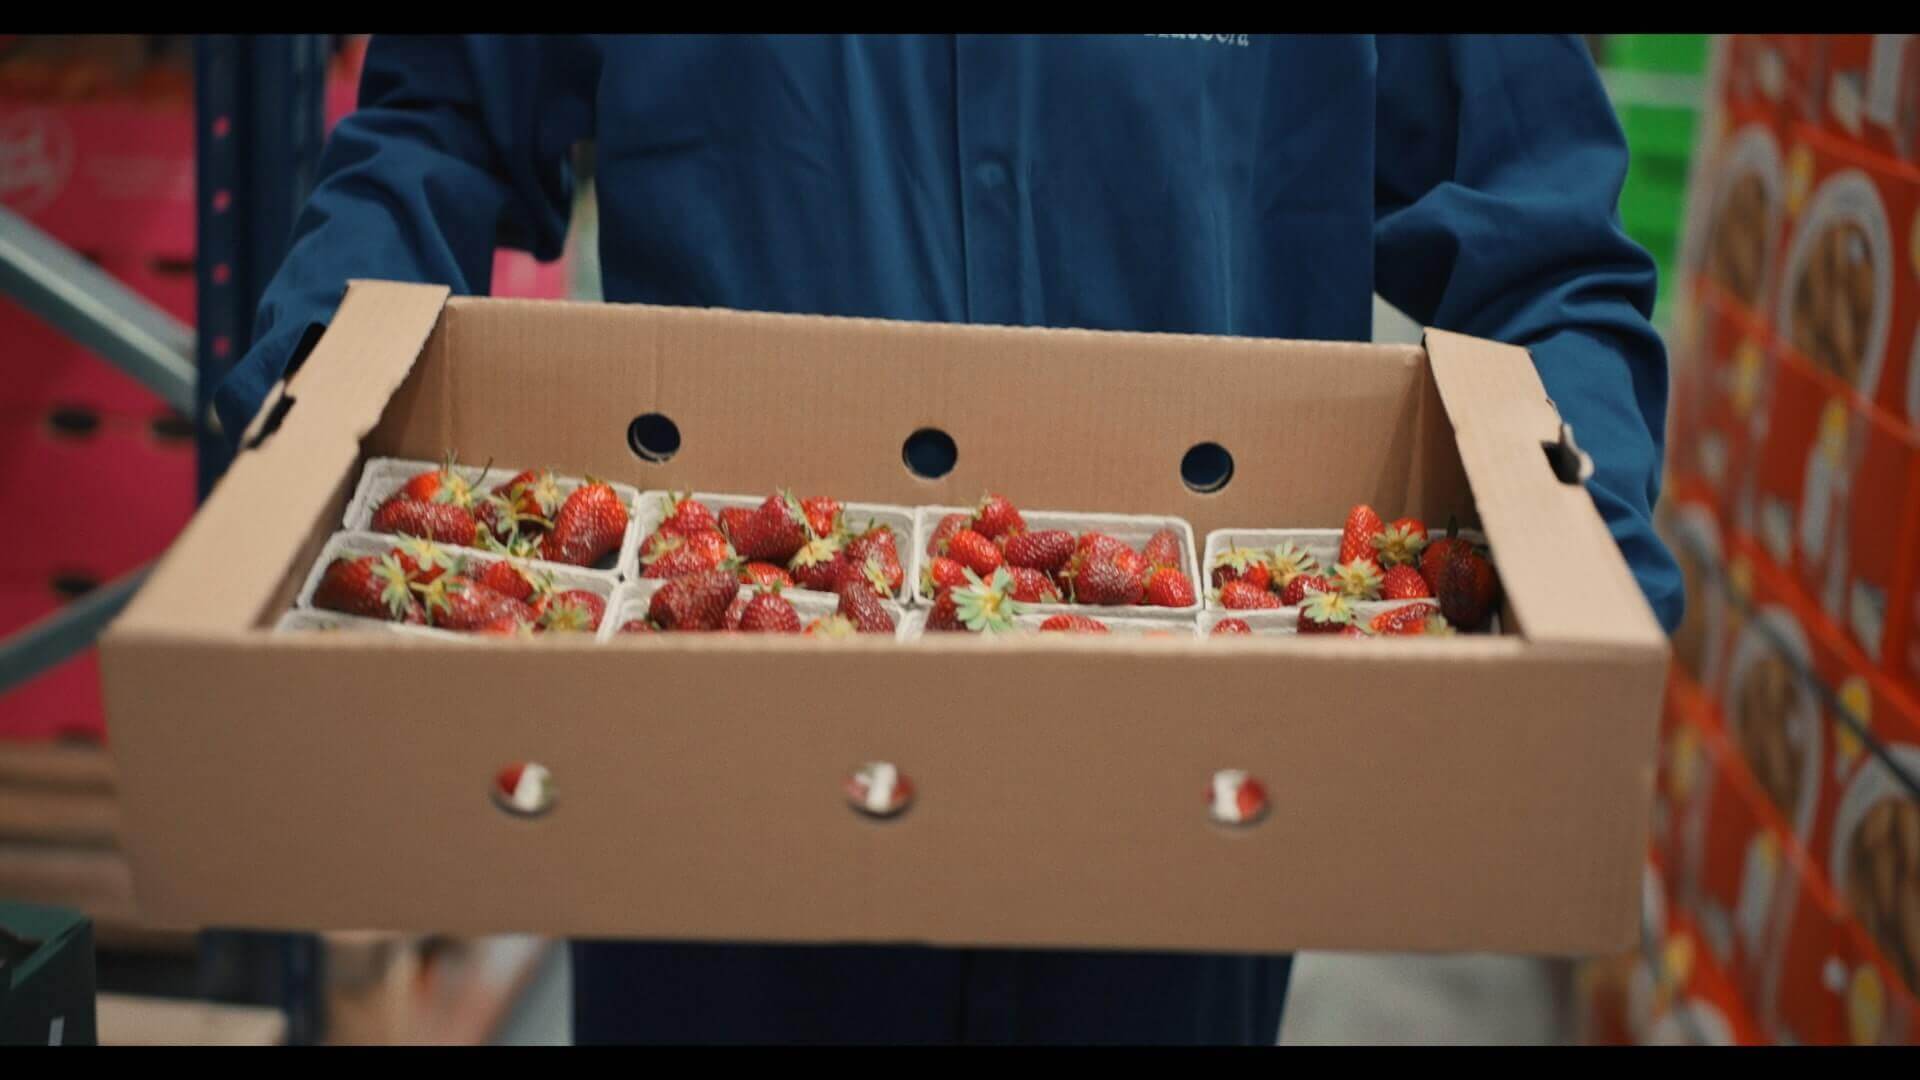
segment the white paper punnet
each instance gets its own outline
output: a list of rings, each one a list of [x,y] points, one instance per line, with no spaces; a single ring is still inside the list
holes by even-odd
[[[1196,603],[1181,607],[1109,606],[1063,603],[1029,604],[1030,612],[1043,615],[1067,612],[1101,617],[1100,612],[1125,612],[1127,618],[1140,617],[1148,613],[1193,616],[1203,607],[1195,538],[1191,525],[1182,518],[1160,515],[1124,515],[1084,512],[1030,511],[1023,508],[1020,513],[1029,531],[1064,530],[1078,536],[1087,531],[1100,531],[1138,550],[1157,532],[1170,528],[1181,538],[1183,569],[1196,591]],[[922,506],[915,510],[915,531],[908,580],[915,606],[931,604],[931,598],[920,590],[922,570],[929,560],[924,548],[943,517],[950,514],[971,514],[972,507]]]
[[[1205,575],[1204,603],[1209,610],[1223,610],[1211,585],[1211,573],[1217,555],[1235,548],[1261,549],[1270,552],[1283,542],[1291,542],[1310,554],[1319,565],[1319,572],[1330,575],[1338,560],[1342,529],[1238,528],[1215,530],[1207,534],[1202,563]],[[1485,536],[1474,530],[1460,529],[1457,534],[1460,539],[1485,547]],[[1429,530],[1430,538],[1437,539],[1445,535],[1444,529],[1438,533]],[[1388,601],[1387,606],[1403,601]]]
[[[618,628],[630,620],[646,618],[653,595],[668,582],[656,579],[642,579],[623,583],[609,602],[607,615],[602,624],[600,640],[610,640],[619,633]],[[830,594],[798,590],[782,590],[781,595],[790,601],[798,614],[803,627],[814,619],[834,615],[838,609],[838,597]],[[909,609],[890,600],[881,602],[895,622],[894,638],[902,641],[907,635]],[[742,585],[736,595],[748,595],[754,591],[754,586]]]
[[[343,516],[343,528],[352,531],[369,531],[375,511],[413,476],[440,468],[443,463],[391,458],[371,458],[365,465],[356,491]],[[628,513],[628,524],[619,550],[592,568],[572,567],[617,577],[621,568],[634,564],[639,540],[638,511],[641,493],[631,486],[608,482]],[[522,469],[493,466],[486,469],[484,479],[476,487],[484,491],[517,475]],[[586,482],[582,478],[565,476],[555,472],[556,483],[563,495],[569,495]],[[481,473],[480,466],[456,465],[462,475],[473,477]],[[530,560],[545,568],[565,567],[569,565],[541,560]],[[466,547],[459,550],[494,556],[483,549]]]
[[[869,521],[891,527],[895,534],[896,547],[906,579],[894,599],[903,606],[912,604],[911,554],[907,549],[914,539],[914,514],[912,508],[900,504],[842,503],[842,519],[849,528],[862,529]],[[647,541],[665,518],[675,495],[671,492],[650,490],[640,493],[640,504],[634,525],[634,547],[621,564],[628,580],[642,581],[639,559]],[[756,509],[765,502],[767,495],[735,495],[695,492],[690,496],[717,514],[723,509]],[[810,597],[838,601],[832,593],[794,588],[782,593],[792,599]]]
[[[276,633],[300,633],[327,632],[424,637],[441,640],[475,640],[474,636],[420,626],[400,624],[382,620],[354,616],[318,609],[297,609],[284,612],[273,628]]]

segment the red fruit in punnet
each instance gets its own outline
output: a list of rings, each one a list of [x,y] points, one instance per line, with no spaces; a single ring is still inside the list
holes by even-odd
[[[1209,632],[1211,636],[1252,635],[1252,628],[1245,620],[1236,618],[1226,618],[1218,621]]]
[[[756,591],[744,608],[739,624],[739,630],[748,633],[799,633],[801,629],[800,619],[792,604],[778,593],[777,587]]]
[[[533,608],[524,602],[506,596],[471,579],[458,576],[443,576],[421,590],[429,624],[449,630],[472,631],[492,627],[509,618],[522,625],[532,625],[537,617]]]
[[[1261,610],[1276,609],[1282,606],[1282,599],[1266,588],[1245,579],[1235,579],[1228,582],[1219,589],[1219,599],[1222,606],[1234,610]]]
[[[1356,620],[1352,600],[1342,593],[1334,591],[1314,594],[1301,606],[1297,628],[1299,634],[1336,634]]]
[[[444,544],[471,546],[477,541],[478,524],[470,511],[454,505],[395,497],[382,504],[373,515],[371,527],[374,531],[424,538]]]
[[[802,500],[801,504],[803,513],[814,535],[820,537],[827,536],[839,530],[842,507],[838,501],[828,497],[815,496]]]
[[[989,539],[995,539],[1013,531],[1025,529],[1025,522],[1017,508],[1002,495],[990,494],[984,497],[973,512],[971,528]]]
[[[720,526],[712,510],[704,504],[693,499],[690,495],[668,496],[668,512],[659,527],[659,531],[675,534],[685,534],[708,531],[718,531]]]
[[[654,633],[655,629],[650,622],[640,619],[630,619],[619,628],[619,633]]]
[[[1342,534],[1338,563],[1361,561],[1377,564],[1378,560],[1374,539],[1383,532],[1384,524],[1378,514],[1369,506],[1362,504],[1350,509]]]
[[[859,633],[892,634],[896,628],[895,621],[869,583],[856,578],[842,580],[838,587],[839,602],[836,614],[847,619]]]
[[[587,590],[564,590],[544,597],[536,606],[538,613],[538,625],[543,629],[550,630],[591,632],[598,629],[605,612],[605,601],[600,595]]]
[[[766,562],[751,562],[741,568],[739,579],[741,583],[763,587],[774,586],[785,588],[793,587],[793,581],[784,569]]]
[[[747,508],[731,507],[718,510],[718,518],[722,534],[731,541],[750,521],[755,511]]]
[[[669,580],[654,593],[649,603],[648,617],[653,624],[663,630],[685,632],[708,632],[720,630],[729,605],[741,591],[732,569],[718,568]]]
[[[1144,594],[1146,568],[1140,555],[1122,544],[1117,550],[1096,547],[1088,551],[1074,571],[1072,579],[1072,598],[1075,603],[1104,606],[1136,604]]]
[[[418,605],[406,572],[397,558],[389,554],[335,559],[324,571],[312,598],[314,606],[346,614],[391,621],[417,621]]]
[[[1344,562],[1335,567],[1330,578],[1335,587],[1350,599],[1362,601],[1371,601],[1379,598],[1383,578],[1380,566],[1375,562],[1359,560]]]
[[[1087,616],[1075,614],[1056,614],[1043,621],[1038,628],[1043,632],[1110,633],[1109,627],[1098,620]]]
[[[807,624],[803,632],[806,636],[837,637],[847,637],[855,635],[859,632],[854,625],[846,616],[836,614],[817,618]]]
[[[1011,597],[1012,579],[1005,567],[997,570],[989,580],[969,572],[967,585],[951,590],[957,621],[967,629],[976,632],[999,633],[1013,629],[1014,617],[1024,612],[1025,606]]]
[[[966,629],[959,621],[954,587],[942,587],[936,595],[926,623],[926,630],[944,632],[962,631]]]
[[[1062,603],[1062,595],[1051,577],[1042,571],[1025,567],[1007,567],[1012,583],[1011,595],[1015,600],[1027,603]]]
[[[515,521],[523,524],[532,523],[544,528],[550,525],[554,516],[565,500],[556,477],[550,469],[528,469],[516,474],[491,489],[491,494],[503,501],[512,512]]]
[[[782,492],[769,497],[744,520],[730,536],[735,550],[742,558],[786,564],[812,538],[803,508],[790,492]]]
[[[1428,535],[1425,525],[1416,518],[1404,517],[1387,526],[1374,540],[1375,550],[1383,569],[1399,565],[1415,566],[1428,543]]]
[[[1297,576],[1283,588],[1280,598],[1283,606],[1296,607],[1304,603],[1307,597],[1319,593],[1338,591],[1338,587],[1327,577],[1319,574],[1305,573]]]
[[[473,482],[458,471],[453,455],[449,455],[439,468],[415,474],[407,480],[395,494],[396,497],[418,501],[443,503],[471,509],[475,501]]]
[[[403,537],[390,552],[399,562],[411,582],[417,585],[425,585],[447,572],[459,572],[464,565],[463,557],[434,541],[418,537]]]
[[[947,514],[939,521],[932,533],[925,553],[929,555],[941,555],[947,553],[947,545],[951,537],[963,529],[968,528],[971,520],[970,515],[962,513]]]
[[[525,602],[531,602],[536,591],[535,582],[530,579],[518,568],[506,562],[494,562],[486,565],[474,578],[482,585],[508,597]]]
[[[928,595],[936,595],[940,589],[959,586],[966,583],[966,568],[952,558],[944,556],[934,556],[923,570],[922,592]]]
[[[1466,544],[1458,535],[1457,520],[1450,520],[1446,536],[1431,537],[1418,558],[1418,566],[1430,589],[1437,588],[1441,574],[1455,547]]]
[[[1339,636],[1346,637],[1370,637],[1375,635],[1367,629],[1357,624],[1349,623],[1340,629]]]
[[[951,537],[948,546],[948,555],[963,566],[984,578],[1003,565],[1004,557],[989,538],[971,529],[963,529]]]
[[[722,620],[722,629],[728,631],[737,631],[746,608],[751,599],[750,594],[738,593],[728,606]]]
[[[868,528],[847,541],[845,551],[846,561],[863,572],[867,563],[878,563],[880,578],[884,581],[883,596],[896,596],[904,583],[904,569],[900,563],[894,530],[884,524],[870,524]]]
[[[1377,614],[1369,623],[1369,629],[1375,634],[1395,636],[1422,634],[1430,617],[1438,613],[1435,608],[1427,604],[1405,604]]]
[[[1160,566],[1149,570],[1141,602],[1150,606],[1177,608],[1190,606],[1196,603],[1195,591],[1191,581],[1183,571],[1166,566]]]
[[[728,552],[725,540],[718,532],[707,531],[684,535],[665,535],[657,533],[641,557],[642,578],[669,579],[714,568],[727,559]]]
[[[821,592],[832,591],[838,582],[845,564],[842,558],[843,545],[837,536],[828,536],[807,541],[792,557],[786,567],[797,587]]]
[[[472,628],[472,633],[502,636],[512,636],[517,635],[528,629],[528,624],[522,622],[512,614],[503,614],[482,625]]]
[[[1470,545],[1457,543],[1452,549],[1434,590],[1443,614],[1449,622],[1464,633],[1482,629],[1497,603],[1499,588],[1497,577],[1490,562]]]
[[[1153,534],[1142,548],[1142,555],[1149,568],[1164,567],[1179,569],[1183,567],[1185,562],[1180,535],[1174,529],[1162,529]]]
[[[1380,590],[1381,598],[1387,600],[1413,599],[1430,597],[1432,593],[1426,581],[1415,567],[1405,564],[1390,566],[1385,575]]]
[[[1027,568],[1052,573],[1064,567],[1076,550],[1075,536],[1067,530],[1048,530],[1015,532],[1007,535],[1003,558],[1008,566]]]
[[[1262,590],[1270,587],[1272,568],[1267,552],[1261,550],[1235,547],[1219,552],[1215,555],[1210,572],[1210,579],[1214,588],[1219,589],[1231,581],[1245,579]]]
[[[1321,570],[1317,558],[1293,541],[1283,541],[1266,554],[1271,572],[1271,587],[1277,592],[1284,592],[1286,586],[1302,574],[1317,573]]]
[[[555,515],[552,529],[542,541],[542,558],[574,566],[592,566],[619,548],[629,520],[626,508],[610,485],[590,479],[567,497]]]
[[[1122,548],[1132,550],[1125,544],[1113,536],[1095,531],[1090,531],[1080,535],[1075,544],[1075,554],[1085,555],[1105,554]]]

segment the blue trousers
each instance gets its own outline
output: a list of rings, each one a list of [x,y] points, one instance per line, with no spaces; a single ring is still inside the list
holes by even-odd
[[[576,1044],[1015,1044],[1272,1045],[1277,1041],[1292,957],[983,950],[853,946],[760,946],[576,941],[571,950]]]

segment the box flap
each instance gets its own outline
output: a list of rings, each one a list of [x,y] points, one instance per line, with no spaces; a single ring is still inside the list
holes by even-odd
[[[1513,614],[1523,635],[1533,640],[1664,649],[1666,639],[1584,485],[1563,483],[1552,470],[1543,447],[1558,440],[1560,420],[1525,349],[1429,328],[1424,336],[1433,375],[1453,429],[1464,469]]]

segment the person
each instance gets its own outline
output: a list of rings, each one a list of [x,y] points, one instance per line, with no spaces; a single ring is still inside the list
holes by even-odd
[[[570,149],[594,139],[604,290],[607,300],[885,318],[1338,340],[1369,339],[1374,292],[1422,323],[1529,347],[1549,395],[1594,461],[1589,491],[1660,621],[1673,628],[1682,604],[1677,566],[1654,532],[1667,398],[1666,352],[1649,322],[1656,267],[1622,231],[1615,211],[1627,162],[1624,140],[1584,43],[1576,36],[1143,35],[375,37],[367,53],[358,108],[333,131],[289,252],[260,302],[255,343],[215,392],[225,431],[241,432],[296,349],[327,321],[352,277],[430,282],[485,293],[497,244],[555,259],[562,252],[574,190]],[[572,947],[577,1042],[1074,1042],[1271,1044],[1276,1040],[1290,972],[1289,958],[877,947],[581,942]]]

